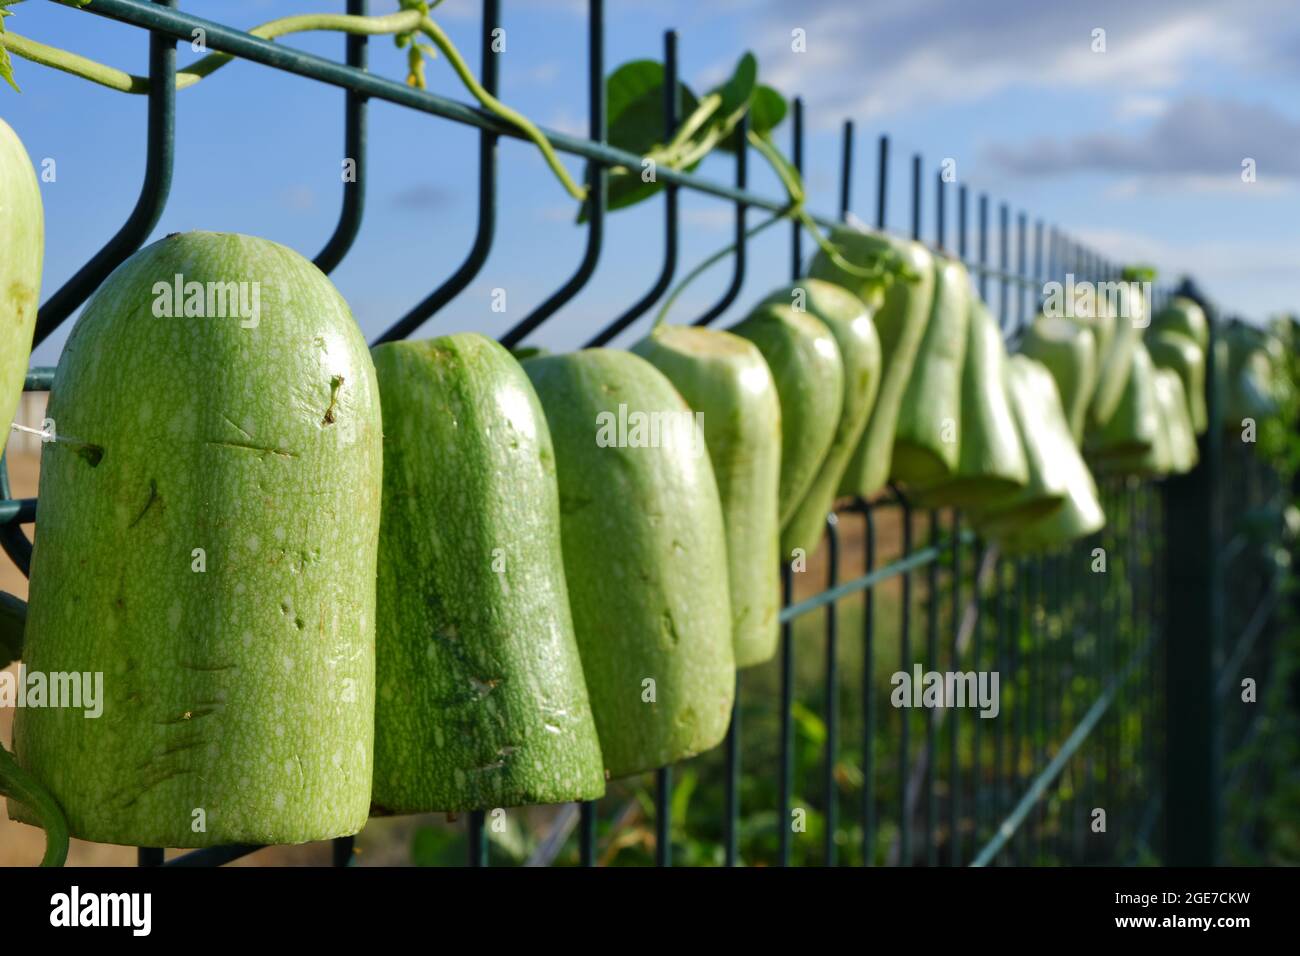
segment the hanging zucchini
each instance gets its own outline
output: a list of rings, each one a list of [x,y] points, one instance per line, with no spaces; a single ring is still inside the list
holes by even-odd
[[[1172,370],[1157,368],[1154,373],[1156,396],[1161,409],[1162,419],[1167,439],[1169,472],[1176,474],[1185,474],[1194,468],[1198,459],[1198,453],[1195,435],[1181,378]]]
[[[1089,422],[1094,426],[1106,426],[1118,408],[1124,394],[1137,345],[1141,342],[1143,330],[1147,325],[1146,302],[1137,283],[1124,282],[1102,283],[1115,289],[1114,302],[1106,295],[1098,294],[1095,311],[1097,328],[1108,330],[1098,337],[1099,368],[1089,412]]]
[[[961,442],[959,463],[955,476],[930,486],[912,486],[911,497],[916,504],[929,508],[950,506],[964,508],[989,506],[999,499],[1022,489],[1028,481],[1028,465],[1005,385],[1006,350],[997,322],[978,296],[972,296],[961,391]]]
[[[29,361],[39,301],[44,242],[43,206],[36,175],[27,153],[15,132],[0,118],[0,430],[0,449],[5,445],[19,403]]]
[[[614,778],[664,766],[714,747],[726,734],[734,695],[735,675],[723,516],[712,468],[692,412],[665,376],[638,355],[609,349],[588,349],[577,352],[531,359],[523,363],[545,411],[554,446],[560,497],[562,550],[576,635],[607,774]]]
[[[317,267],[282,245],[241,235],[197,232],[170,236],[138,252],[113,272],[84,308],[60,358],[48,407],[61,439],[44,444],[24,662],[29,672],[104,674],[101,717],[69,707],[23,707],[16,714],[14,737],[18,761],[54,793],[76,837],[97,842],[173,847],[242,843],[295,843],[356,833],[366,821],[371,797],[376,554],[382,473],[379,399],[369,352],[344,300]]]
[[[1088,408],[1097,376],[1096,343],[1093,331],[1087,326],[1060,318],[1040,316],[1027,329],[1018,349],[1021,353],[1042,363],[1053,376],[1076,447],[1082,446]]]
[[[1197,345],[1203,350],[1208,347],[1209,337],[1209,327],[1207,318],[1201,307],[1192,299],[1182,296],[1174,296],[1162,310],[1153,317],[1151,325],[1151,332],[1156,334],[1173,333],[1185,336]]]
[[[1018,361],[1024,362],[1022,386],[1026,397],[1040,412],[1033,440],[1038,446],[1038,451],[1063,478],[1065,494],[1061,506],[1042,517],[1017,525],[1003,524],[998,540],[1002,550],[1009,554],[1052,549],[1099,531],[1106,524],[1095,481],[1079,451],[1064,412],[1054,378],[1044,364],[1023,356]]]
[[[372,350],[381,399],[388,416],[384,437],[384,485],[377,586],[375,754],[373,798],[377,812],[455,811],[593,799],[604,793],[603,766],[576,644],[564,575],[554,457],[545,419],[527,376],[503,346],[483,336],[469,332],[430,340],[387,343]]]
[[[1172,370],[1179,376],[1187,402],[1190,420],[1196,434],[1202,434],[1206,429],[1208,418],[1205,389],[1205,350],[1185,335],[1172,331],[1162,331],[1147,338],[1147,345],[1153,361],[1157,368]]]
[[[756,345],[769,366],[779,396],[782,439],[779,510],[783,532],[823,464],[832,445],[843,406],[844,366],[835,339],[823,322],[806,312],[797,312],[788,305],[762,304],[730,331]]]
[[[972,512],[973,523],[987,537],[1004,537],[1021,528],[1050,516],[1060,509],[1070,494],[1071,478],[1068,459],[1062,456],[1057,442],[1053,440],[1055,424],[1050,403],[1044,400],[1048,388],[1056,389],[1050,373],[1038,362],[1021,355],[1011,355],[1006,362],[1004,380],[1026,458],[1028,479],[1023,489]]]
[[[720,498],[727,540],[727,561],[734,650],[737,668],[767,662],[775,653],[779,637],[780,583],[778,540],[780,532],[778,506],[781,446],[781,411],[775,383],[761,352],[749,341],[725,331],[689,326],[660,325],[631,350],[650,362],[672,382],[692,410],[703,415],[704,435]]]
[[[843,496],[872,496],[883,488],[890,474],[893,443],[901,405],[930,313],[934,289],[934,268],[932,256],[921,243],[881,233],[862,232],[846,228],[833,231],[831,239],[845,258],[858,267],[872,267],[890,259],[902,264],[902,273],[882,288],[878,282],[866,281],[839,268],[823,251],[813,258],[809,272],[810,277],[825,279],[847,288],[873,309],[873,320],[880,343],[882,372],[877,396],[862,437],[847,464],[838,491]]]
[[[965,267],[957,260],[937,256],[935,260],[935,290],[930,317],[909,378],[899,413],[893,446],[891,478],[906,484],[927,485],[951,478],[959,464],[961,439],[961,384],[968,334],[971,287]]]
[[[1096,428],[1086,436],[1085,443],[1089,458],[1095,461],[1100,470],[1128,472],[1134,469],[1144,472],[1153,470],[1157,464],[1156,447],[1159,418],[1154,387],[1154,366],[1144,343],[1136,342],[1130,362],[1130,370],[1119,404],[1105,425]]]
[[[809,278],[775,292],[765,302],[791,304],[797,311],[802,309],[822,321],[836,341],[844,367],[844,387],[842,407],[830,447],[820,468],[782,533],[781,553],[787,561],[798,550],[811,558],[823,538],[827,514],[832,510],[842,476],[860,440],[876,399],[881,373],[881,349],[870,310],[859,298],[842,287],[826,281]]]

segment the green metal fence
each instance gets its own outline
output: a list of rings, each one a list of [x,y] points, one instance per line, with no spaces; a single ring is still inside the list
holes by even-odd
[[[710,844],[716,863],[961,865],[1217,861],[1222,751],[1253,731],[1215,709],[1246,667],[1266,670],[1279,578],[1242,565],[1252,552],[1236,530],[1239,517],[1280,492],[1269,470],[1211,429],[1195,473],[1157,483],[1115,478],[1101,482],[1107,526],[1100,534],[1051,553],[1009,560],[968,531],[958,512],[921,512],[895,487],[882,500],[848,502],[828,519],[821,559],[802,572],[786,568],[781,651],[772,668],[742,671],[726,746],[691,763],[711,767],[706,816],[673,821],[674,766],[653,775],[654,859],[671,865],[675,838]],[[367,101],[377,99],[480,130],[477,233],[461,266],[377,339],[384,342],[416,333],[473,280],[491,250],[496,220],[496,149],[499,138],[518,134],[482,110],[366,72],[366,38],[348,37],[345,63],[331,62],[177,10],[173,0],[95,0],[86,11],[150,31],[147,160],[139,202],[119,232],[41,307],[35,339],[42,342],[150,235],[165,205],[172,176],[177,42],[201,27],[211,49],[344,89],[344,155],[357,160],[358,179],[344,185],[340,220],[315,261],[327,273],[344,259],[364,220]],[[1117,279],[1118,267],[1061,231],[999,202],[994,226],[989,197],[927,176],[920,155],[910,157],[911,235],[959,255],[1012,340],[1032,315],[1044,282],[1073,274],[1079,281]],[[501,339],[519,344],[575,295],[596,271],[603,248],[606,170],[615,164],[637,168],[641,159],[604,144],[603,3],[590,0],[588,69],[590,139],[546,131],[557,150],[586,159],[592,198],[585,251],[572,276]],[[745,276],[747,210],[780,211],[784,202],[749,192],[744,149],[736,153],[734,186],[665,168],[663,264],[654,285],[590,341],[604,345],[633,324],[666,292],[677,269],[678,190],[702,191],[734,206],[736,244],[729,287],[695,323],[709,324],[734,305]],[[887,677],[921,669],[998,675],[1000,710],[989,718],[972,708],[920,709],[893,706]],[[579,862],[591,866],[609,849],[632,798],[627,793],[555,812],[547,860],[574,840]],[[32,549],[20,526],[37,518],[36,500],[12,500],[5,468],[0,472],[0,545],[25,573]],[[825,227],[849,217],[856,173],[854,124],[844,122],[838,218],[813,217]],[[499,0],[484,0],[481,84],[495,93],[500,71],[490,43],[501,18]],[[891,172],[889,138],[880,136],[875,159],[875,226],[885,230]],[[480,812],[466,821],[470,864],[489,862],[490,830]],[[217,865],[259,849],[239,846],[195,851],[167,865]],[[676,36],[664,36],[665,90],[676,90]],[[794,99],[792,155],[802,169],[804,107]],[[798,277],[804,258],[798,225],[790,234],[791,274]],[[26,389],[49,390],[53,369],[33,368]],[[335,864],[353,862],[352,839],[335,840]],[[140,865],[162,864],[162,849],[140,848]],[[366,14],[367,0],[346,0],[348,13]],[[669,130],[678,118],[672,100],[663,104]],[[933,210],[933,234],[925,235],[921,214]],[[1211,388],[1211,422],[1217,422],[1217,389]],[[1241,634],[1224,640],[1228,616]]]

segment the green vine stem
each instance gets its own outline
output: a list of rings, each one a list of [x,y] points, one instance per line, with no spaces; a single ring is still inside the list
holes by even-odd
[[[696,278],[735,250],[738,244],[733,242],[704,260],[688,273],[669,294],[657,314],[652,328],[656,328],[665,322],[669,311],[683,292]],[[790,210],[778,212],[747,230],[743,237],[747,240],[757,235],[771,226],[788,218]]]
[[[65,863],[69,844],[69,830],[64,814],[55,799],[39,782],[20,766],[10,752],[0,745],[0,794],[26,806],[32,810],[46,834],[46,844],[41,867],[59,867]]]
[[[482,107],[518,130],[539,149],[548,165],[570,195],[581,202],[588,191],[574,181],[547,138],[534,123],[493,96],[478,83],[449,36],[421,9],[405,9],[391,14],[362,17],[342,14],[306,14],[277,19],[250,29],[250,35],[269,40],[301,32],[332,31],[358,35],[394,35],[400,38],[418,32],[429,38],[446,57],[461,81]],[[136,95],[147,93],[150,87],[149,78],[131,74],[68,51],[43,44],[18,34],[0,32],[0,46],[30,61],[77,76],[117,91]],[[189,88],[235,58],[229,54],[212,53],[177,72],[176,90]],[[414,71],[407,81],[422,86],[418,73]]]

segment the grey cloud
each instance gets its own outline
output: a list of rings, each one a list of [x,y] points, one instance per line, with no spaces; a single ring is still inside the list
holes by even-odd
[[[1068,139],[1041,139],[1020,147],[997,146],[987,150],[990,159],[1010,172],[1038,176],[1053,176],[1082,171],[1144,175],[1156,174],[1240,176],[1242,159],[1249,157],[1257,162],[1257,176],[1300,177],[1300,123],[1267,106],[1201,96],[1188,96],[1177,101],[1141,135],[1097,132]]]

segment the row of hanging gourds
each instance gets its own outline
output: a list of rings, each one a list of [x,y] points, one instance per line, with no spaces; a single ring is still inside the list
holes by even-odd
[[[957,506],[1005,549],[1050,547],[1096,530],[1104,520],[1080,444],[1100,469],[1155,474],[1192,467],[1202,411],[1205,317],[1188,302],[1174,303],[1144,342],[1138,322],[1145,305],[1129,290],[1121,311],[1077,309],[1074,320],[1037,319],[1013,356],[960,263],[889,235],[847,232],[836,239],[863,270],[847,273],[818,255],[807,279],[775,291],[729,331],[661,325],[630,350],[592,349],[520,360],[475,332],[365,348],[345,303],[323,275],[290,249],[248,236],[177,233],[137,253],[114,273],[83,311],[57,369],[49,414],[76,440],[46,444],[24,663],[35,671],[104,671],[109,679],[103,720],[64,710],[20,710],[14,737],[19,765],[60,805],[74,835],[103,842],[172,846],[298,842],[358,832],[369,814],[464,810],[598,798],[609,780],[674,763],[719,744],[728,729],[737,670],[770,660],[779,640],[780,562],[817,550],[827,513],[841,495],[875,495],[892,479],[924,507]],[[158,279],[183,273],[203,284],[264,276],[261,324],[249,331],[230,321],[151,319]],[[621,413],[702,413],[703,442],[598,441],[600,428]],[[208,575],[192,574],[188,556],[196,541],[208,544]],[[48,822],[37,806],[9,803],[18,820]],[[164,409],[159,440],[143,429]],[[376,452],[383,408],[382,481]]]

